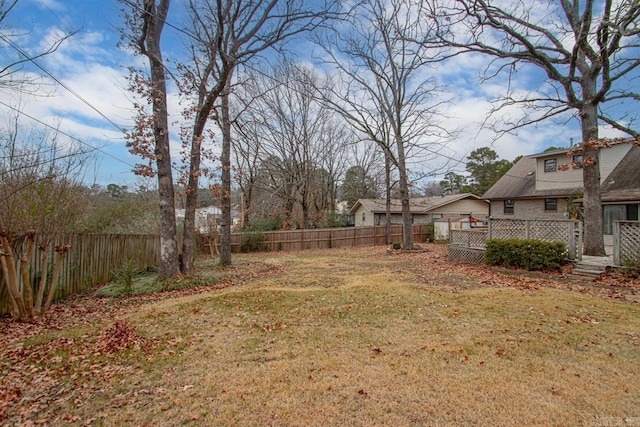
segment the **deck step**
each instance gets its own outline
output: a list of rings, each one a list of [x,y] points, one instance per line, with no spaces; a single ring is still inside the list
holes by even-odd
[[[572,270],[572,274],[575,275],[586,277],[596,278],[598,277],[605,272],[605,271],[597,269],[582,268],[576,267]]]

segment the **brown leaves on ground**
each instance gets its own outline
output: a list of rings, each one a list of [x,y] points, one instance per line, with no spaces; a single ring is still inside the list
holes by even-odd
[[[225,276],[214,286],[114,299],[97,298],[93,291],[71,297],[52,306],[49,316],[34,323],[22,323],[7,319],[0,320],[0,334],[3,344],[0,350],[0,424],[21,425],[36,424],[44,419],[47,424],[70,423],[89,423],[101,417],[99,413],[93,420],[81,420],[64,413],[50,413],[52,407],[65,407],[66,402],[80,405],[103,392],[104,385],[126,380],[129,375],[142,371],[141,365],[149,362],[148,355],[156,349],[162,354],[173,354],[182,344],[177,337],[147,338],[125,320],[127,314],[148,303],[208,292],[244,283],[256,278],[276,275],[287,267],[260,262],[263,257],[277,259],[277,254],[260,254],[248,256],[249,261],[225,270]],[[455,264],[448,261],[445,245],[428,245],[428,252],[388,256],[383,248],[339,249],[341,260],[357,259],[365,264],[363,274],[376,273],[376,268],[390,269],[403,279],[425,286],[437,286],[457,293],[484,287],[510,287],[532,292],[545,288],[553,288],[610,298],[623,299],[630,295],[640,295],[640,280],[618,274],[608,274],[595,281],[573,277],[569,269],[556,273],[542,273],[501,269],[478,265]],[[330,262],[325,276],[341,273],[334,260]],[[371,344],[370,349],[374,355],[384,355],[382,348]],[[122,405],[134,396],[122,396]],[[366,396],[369,391],[362,389],[358,393]],[[192,414],[190,420],[198,420],[198,414]],[[184,314],[198,316],[197,310]],[[142,389],[141,394],[155,392]],[[324,277],[322,272],[318,272],[318,277]],[[324,251],[316,251],[321,257]]]
[[[121,355],[134,352],[141,361],[151,349],[160,346],[166,347],[168,352],[179,344],[179,340],[168,338],[166,342],[160,343],[142,336],[122,318],[143,304],[213,291],[240,284],[263,274],[273,273],[280,268],[262,263],[251,263],[225,269],[225,276],[212,286],[170,291],[154,294],[112,299],[95,297],[95,290],[72,296],[53,305],[48,316],[31,323],[23,323],[8,318],[0,319],[0,334],[2,341],[0,352],[0,424],[32,425],[44,420],[47,424],[70,423],[85,423],[90,420],[74,419],[66,414],[45,414],[50,405],[60,405],[72,399],[77,406],[101,391],[95,384],[117,378],[123,378],[138,368],[127,363],[120,363]],[[55,332],[72,328],[90,331],[73,338],[57,337]],[[100,331],[95,332],[95,325],[106,324]],[[128,354],[125,359],[129,361],[132,355]]]

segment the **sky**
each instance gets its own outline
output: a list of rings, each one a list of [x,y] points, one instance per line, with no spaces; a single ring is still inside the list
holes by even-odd
[[[77,29],[76,34],[66,40],[55,53],[37,60],[39,66],[27,62],[21,71],[39,78],[44,83],[38,95],[26,94],[0,86],[0,124],[5,128],[7,119],[17,109],[24,113],[20,122],[23,127],[50,125],[65,133],[61,138],[94,150],[93,158],[87,166],[85,182],[90,185],[95,183],[105,186],[111,182],[137,188],[141,180],[132,173],[133,165],[140,160],[127,151],[123,130],[132,126],[134,114],[131,95],[127,90],[127,66],[142,64],[141,60],[118,48],[119,36],[118,29],[122,24],[119,10],[121,6],[116,0],[21,0],[0,25],[0,33],[9,37],[14,45],[28,52],[36,52],[62,32]],[[480,84],[477,77],[486,64],[484,57],[464,56],[448,62],[436,71],[448,85],[446,96],[452,99],[445,106],[446,119],[442,123],[445,127],[461,129],[456,139],[448,144],[439,165],[449,165],[430,178],[438,180],[449,170],[464,172],[465,157],[474,149],[490,145],[502,159],[513,160],[516,156],[537,153],[550,146],[568,146],[571,140],[580,141],[578,122],[574,120],[561,126],[550,122],[522,129],[517,134],[504,136],[494,142],[494,134],[481,126],[491,106],[491,99],[504,92],[504,81],[494,80]],[[163,36],[170,56],[180,47],[175,30],[167,27]],[[523,71],[517,76],[524,86],[544,83],[544,76]],[[174,0],[169,20],[178,24],[183,21],[179,15],[181,2]],[[15,48],[0,39],[1,57],[16,56]],[[603,129],[601,136],[619,136],[615,132]],[[174,117],[179,115],[175,101],[170,109]],[[174,133],[173,140],[179,144]]]

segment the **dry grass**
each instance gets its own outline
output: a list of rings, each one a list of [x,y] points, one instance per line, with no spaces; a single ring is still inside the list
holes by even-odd
[[[104,360],[119,367],[112,374],[80,375],[73,363],[74,347],[60,353],[59,365],[67,369],[61,398],[51,397],[48,409],[38,415],[45,420],[64,413],[67,421],[100,425],[397,425],[621,425],[625,422],[640,422],[640,307],[636,304],[545,286],[542,280],[502,276],[485,269],[450,266],[437,251],[419,255],[389,256],[379,249],[321,251],[250,256],[251,260],[283,266],[281,271],[237,287],[147,304],[128,314],[125,319],[148,344],[91,358],[96,367]],[[53,332],[29,345],[68,336],[96,337],[105,324]]]

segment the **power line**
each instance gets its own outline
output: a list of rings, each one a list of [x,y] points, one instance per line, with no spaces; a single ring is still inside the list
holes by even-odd
[[[77,142],[103,154],[115,160],[132,168],[135,168],[135,166],[111,154],[80,139],[71,135],[52,126],[8,104],[0,100],[0,104],[36,122],[61,134]]]
[[[2,33],[0,33],[0,39],[1,39],[15,50],[47,75],[57,83],[97,113],[109,123],[120,131],[125,132],[125,128],[117,124],[74,90],[60,80],[48,70],[22,49],[14,43]]]

